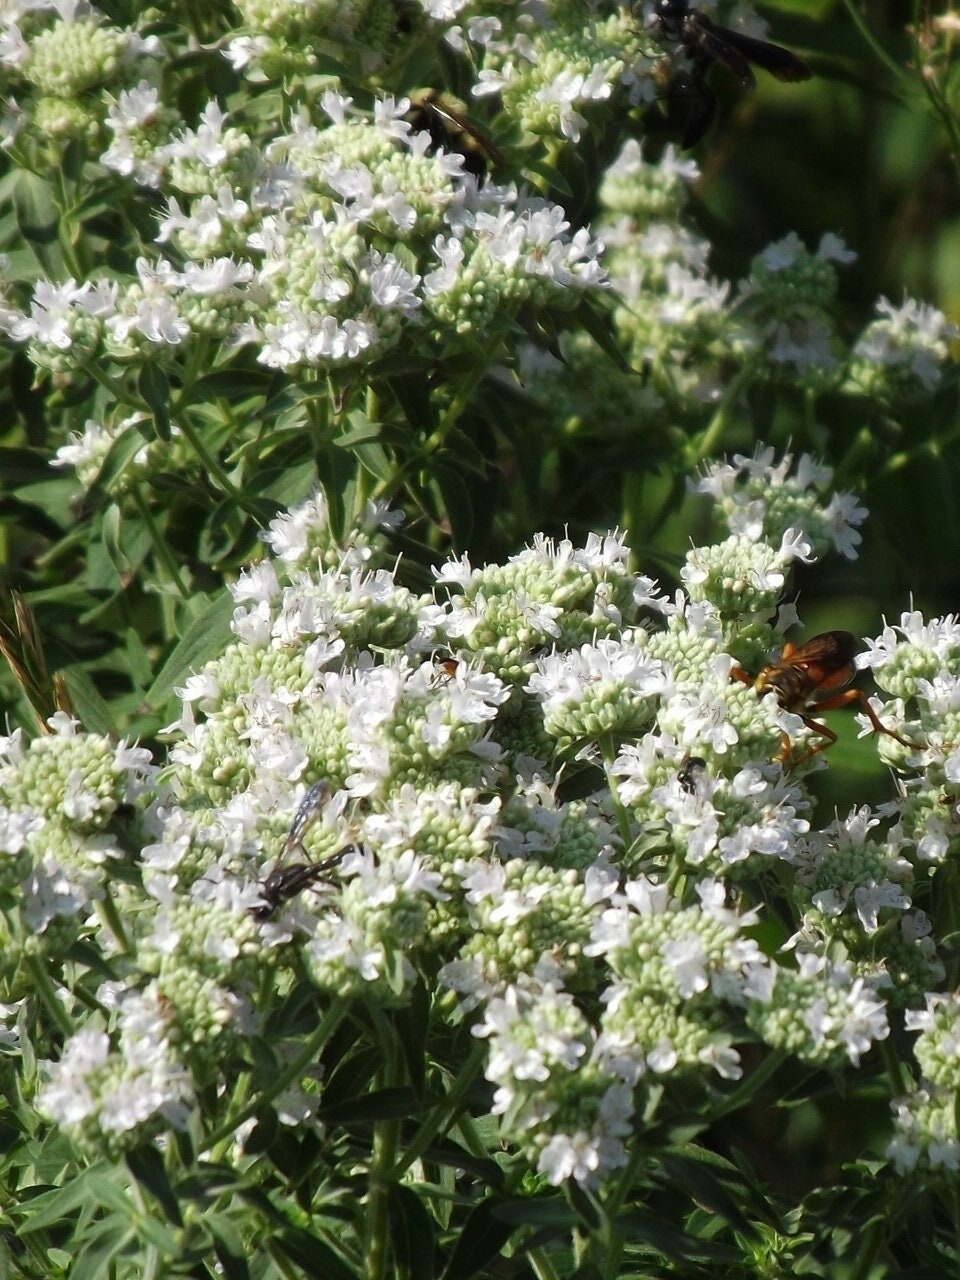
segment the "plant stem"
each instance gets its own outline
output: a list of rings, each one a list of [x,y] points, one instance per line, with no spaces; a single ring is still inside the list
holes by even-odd
[[[333,1002],[325,1017],[308,1040],[299,1054],[289,1062],[270,1086],[228,1118],[207,1138],[200,1150],[201,1154],[209,1151],[225,1139],[233,1135],[237,1128],[302,1075],[306,1067],[316,1059],[342,1019],[349,1005],[347,999],[337,998]]]
[[[364,1280],[385,1280],[389,1255],[388,1243],[390,1190],[397,1178],[397,1155],[400,1133],[400,1120],[392,1117],[377,1122],[374,1131],[372,1156],[365,1209],[365,1221]],[[393,1035],[381,1036],[381,1047],[385,1060],[379,1075],[381,1087],[388,1088],[394,1087],[399,1083],[400,1071],[397,1046]]]
[[[34,986],[42,1003],[65,1038],[69,1038],[73,1033],[73,1023],[57,994],[46,970],[39,957],[35,955],[26,955],[26,965],[34,980]]]
[[[190,593],[180,574],[179,567],[166,540],[155,521],[147,503],[142,494],[139,485],[131,485],[130,493],[148,532],[157,555],[182,599],[186,600],[190,599]]]
[[[447,1131],[477,1075],[486,1055],[486,1044],[477,1039],[465,1063],[445,1097],[431,1112],[395,1166],[394,1176],[399,1177],[415,1161],[420,1158],[439,1133]]]

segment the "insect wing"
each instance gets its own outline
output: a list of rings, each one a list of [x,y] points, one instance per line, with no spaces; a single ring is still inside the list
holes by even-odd
[[[704,17],[698,14],[696,20],[696,41],[701,51],[711,59],[722,62],[737,78],[744,88],[754,88],[756,81],[748,61],[749,54],[740,44],[740,39],[746,39],[727,29],[716,27]],[[750,45],[763,43],[756,41],[749,41]],[[758,65],[764,65],[761,61]]]
[[[727,28],[718,28],[701,17],[700,22],[705,35],[712,35],[714,40],[709,47],[714,57],[725,62],[745,87],[749,87],[755,82],[746,61],[752,62],[780,80],[786,82],[796,82],[808,79],[813,75],[811,68],[801,59],[789,50],[776,44],[755,38]],[[743,79],[741,66],[746,68],[750,80]],[[731,61],[731,52],[737,61]]]
[[[855,637],[849,632],[833,631],[814,636],[810,641],[788,653],[785,648],[783,660],[784,665],[800,669],[808,679],[811,695],[822,697],[844,687],[852,681],[856,673],[854,658],[856,647]]]
[[[307,832],[320,815],[329,793],[329,784],[324,780],[312,785],[306,794],[296,812],[278,858],[278,864],[297,848],[301,848]]]

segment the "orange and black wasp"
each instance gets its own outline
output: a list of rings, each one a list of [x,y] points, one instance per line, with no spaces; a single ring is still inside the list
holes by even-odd
[[[910,749],[917,746],[884,725],[861,690],[848,687],[855,677],[857,641],[854,635],[845,631],[830,631],[815,636],[799,647],[786,642],[779,658],[764,666],[755,677],[735,666],[730,673],[734,678],[753,687],[760,694],[773,691],[782,709],[800,716],[804,725],[822,739],[791,762],[796,764],[808,759],[833,745],[837,740],[837,733],[809,715],[811,711],[821,712],[855,704],[868,718],[875,732],[884,733]],[[790,743],[785,741],[783,759],[790,760]]]
[[[329,795],[329,784],[324,780],[312,785],[297,810],[272,871],[261,883],[262,904],[251,909],[254,918],[261,921],[268,920],[280,907],[341,862],[348,851],[347,847],[316,863],[295,862],[285,866],[285,860],[297,850],[304,852],[303,841],[309,829],[318,818]]]

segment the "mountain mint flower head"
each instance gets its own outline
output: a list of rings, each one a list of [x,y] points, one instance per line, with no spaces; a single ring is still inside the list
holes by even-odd
[[[654,60],[648,56],[641,27],[627,6],[607,16],[587,4],[569,4],[540,9],[503,7],[495,19],[480,7],[478,19],[459,22],[446,36],[455,47],[471,54],[481,67],[474,96],[500,94],[505,112],[528,131],[551,138],[562,136],[576,143],[587,122],[584,113],[593,103],[607,101],[621,83],[629,83],[635,99],[654,96],[649,76]]]
[[[628,215],[642,225],[655,219],[674,220],[687,204],[689,187],[700,177],[696,161],[688,157],[681,157],[674,145],[669,143],[656,163],[644,161],[641,142],[629,138],[616,160],[606,171],[599,190],[599,197],[603,206],[613,214]]]
[[[960,1137],[958,1133],[955,1091],[922,1087],[905,1097],[897,1100],[892,1104],[895,1134],[887,1148],[886,1154],[900,1174],[924,1173],[934,1177],[946,1176],[952,1184],[960,1167]]]
[[[890,1030],[884,1000],[862,978],[854,977],[848,965],[830,962],[825,956],[808,953],[799,956],[796,970],[780,966],[756,967],[745,989],[748,1000],[747,1021],[766,1044],[793,1054],[813,1066],[836,1066],[845,1059],[856,1067],[875,1042],[887,1038]]]
[[[805,249],[794,232],[769,247],[754,259],[750,275],[739,287],[736,310],[754,339],[754,359],[764,362],[773,374],[794,376],[802,385],[818,390],[835,380],[837,338],[831,312],[835,302],[837,279],[834,263],[848,263],[855,257],[833,233],[824,235],[815,254]]]
[[[111,841],[106,844],[98,838],[120,805],[132,802],[146,786],[150,773],[150,753],[125,743],[113,744],[99,735],[79,733],[77,722],[60,711],[48,720],[51,732],[24,743],[21,729],[3,741],[0,757],[0,802],[11,812],[33,815],[24,845],[38,859],[52,850],[57,832],[72,833],[78,842],[63,842],[59,847],[72,850],[66,869],[103,883],[108,874],[105,862],[122,854]]]
[[[884,297],[876,303],[877,318],[869,324],[855,345],[850,360],[850,379],[860,390],[887,403],[896,404],[927,396],[934,391],[940,380],[943,367],[949,356],[949,342],[958,336],[957,326],[947,321],[943,313],[930,305],[907,299],[897,308]]]
[[[923,1075],[922,1086],[893,1104],[895,1133],[887,1153],[901,1172],[925,1171],[934,1174],[945,1172],[954,1174],[960,1166],[960,1143],[958,1139],[955,1100],[960,1081],[960,1025],[957,994],[927,993],[925,1010],[908,1011],[904,1018],[907,1029],[920,1032],[913,1048]]]
[[[488,1004],[483,1021],[474,1026],[473,1033],[489,1042],[486,1077],[497,1086],[492,1111],[500,1116],[504,1137],[520,1145],[551,1184],[558,1185],[571,1178],[588,1187],[595,1186],[626,1163],[625,1141],[631,1130],[631,1084],[605,1069],[598,1057],[596,1035],[570,995],[548,984],[534,987],[512,986]]]
[[[630,880],[597,921],[586,954],[604,957],[613,979],[603,996],[602,1034],[607,1053],[634,1061],[637,1076],[646,1070],[654,1074],[697,1073],[710,1068],[726,1078],[740,1078],[739,1058],[728,1033],[721,1029],[720,1002],[729,994],[735,995],[746,973],[761,960],[756,944],[739,933],[756,921],[751,912],[741,916],[725,906],[722,885],[704,878],[696,889],[701,902],[685,907],[670,894],[669,887],[642,876]]]
[[[772,449],[759,444],[753,456],[734,455],[732,461],[708,465],[700,482],[693,486],[694,492],[709,494],[715,501],[730,532],[752,540],[761,538],[774,543],[791,529],[801,532],[818,558],[832,548],[849,559],[855,559],[862,538],[857,529],[868,513],[851,494],[835,493],[825,500],[824,491],[830,484],[833,472],[805,453],[797,458],[788,453],[777,459]]]
[[[878,838],[880,820],[865,807],[854,811],[844,820],[839,819],[814,837],[799,841],[792,857],[797,869],[797,885],[801,889],[800,902],[806,901],[831,937],[847,937],[851,946],[855,946],[860,934],[875,935],[882,919],[911,907],[910,886],[913,874],[911,863],[901,856],[896,840]]]
[[[184,1129],[194,1098],[190,1076],[173,1048],[167,1005],[155,988],[142,994],[130,991],[120,998],[115,1037],[89,1023],[66,1042],[60,1061],[46,1064],[46,1078],[38,1097],[38,1109],[92,1152],[120,1154],[125,1148],[139,1144],[147,1134],[169,1127]]]

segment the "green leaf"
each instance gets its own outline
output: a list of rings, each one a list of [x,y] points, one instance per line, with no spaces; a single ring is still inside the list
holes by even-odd
[[[687,1148],[681,1153],[661,1153],[660,1160],[667,1184],[681,1188],[696,1202],[724,1218],[730,1225],[750,1239],[757,1238],[757,1228],[744,1215],[732,1196],[701,1160],[690,1155],[697,1148]]]
[[[203,1225],[215,1241],[215,1251],[223,1273],[230,1280],[249,1280],[250,1273],[245,1256],[245,1246],[235,1224],[223,1214],[203,1214]]]
[[[346,1265],[337,1253],[324,1241],[317,1236],[301,1229],[290,1228],[267,1240],[264,1245],[265,1251],[273,1257],[279,1252],[286,1259],[301,1267],[307,1277],[321,1277],[325,1280],[357,1280],[358,1273]],[[288,1274],[285,1267],[282,1274]]]
[[[126,1153],[126,1163],[132,1174],[156,1199],[170,1220],[180,1227],[183,1222],[178,1202],[160,1152],[154,1146],[144,1145]]]
[[[226,591],[218,592],[191,624],[185,634],[167,658],[145,697],[148,707],[159,708],[170,697],[174,686],[201,668],[206,662],[220,653],[230,636],[230,624],[235,606],[232,596]]]
[[[361,1122],[373,1122],[386,1119],[405,1118],[419,1113],[424,1110],[411,1089],[399,1087],[379,1090],[368,1094],[361,1098],[340,1104],[330,1108],[322,1107],[321,1113],[324,1120],[331,1123],[346,1124]]]
[[[571,314],[574,325],[582,327],[622,373],[634,372],[625,360],[614,335],[609,315],[596,306],[585,297]]]
[[[495,1258],[499,1256],[514,1230],[513,1226],[503,1221],[498,1221],[489,1202],[483,1201],[468,1215],[443,1274],[443,1280],[468,1280]]]
[[[469,492],[461,474],[452,468],[437,464],[434,469],[434,478],[441,495],[443,505],[450,523],[456,549],[460,551],[466,550],[469,546],[473,530],[473,508]]]
[[[431,1280],[434,1275],[434,1237],[435,1225],[420,1199],[413,1189],[403,1186],[393,1186],[390,1190],[389,1203],[390,1239],[397,1270],[411,1280]]]
[[[171,393],[169,381],[157,363],[148,361],[144,364],[138,379],[138,391],[151,409],[157,436],[160,440],[167,441],[171,440],[170,407]]]
[[[134,1239],[133,1231],[115,1217],[111,1217],[93,1228],[88,1234],[84,1245],[75,1259],[71,1261],[69,1273],[71,1280],[101,1280],[111,1273],[111,1263]]]
[[[51,183],[22,169],[18,175],[14,198],[18,226],[22,235],[49,278],[53,280],[62,278],[65,274],[62,251],[59,241],[60,215],[55,203]]]
[[[615,1224],[618,1234],[636,1243],[643,1242],[676,1263],[695,1262],[705,1264],[723,1261],[732,1264],[742,1260],[740,1252],[731,1246],[722,1246],[693,1237],[670,1222],[665,1216],[642,1209],[631,1209],[617,1216]]]
[[[356,445],[370,441],[379,440],[382,432],[382,424],[371,421],[361,410],[356,410],[347,415],[348,428],[336,436],[333,441],[338,447],[350,449]]]
[[[118,729],[106,703],[101,696],[86,671],[80,667],[73,665],[60,669],[59,674],[63,677],[72,705],[85,731],[115,738],[120,737]]]
[[[113,491],[117,479],[124,475],[128,465],[145,444],[146,440],[140,425],[134,424],[125,429],[110,445],[96,478],[87,495],[88,505],[98,505],[105,500],[105,495]]]
[[[30,1215],[20,1227],[21,1234],[46,1228],[70,1216],[83,1207],[95,1204],[131,1215],[133,1210],[126,1191],[117,1184],[114,1174],[106,1162],[101,1162],[82,1171],[63,1187],[41,1195],[30,1202]]]

